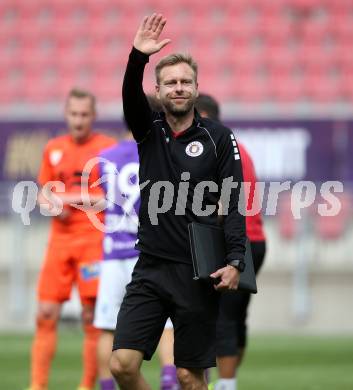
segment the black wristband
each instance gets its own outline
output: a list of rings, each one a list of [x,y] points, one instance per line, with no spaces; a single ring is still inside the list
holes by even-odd
[[[230,261],[227,265],[231,266],[239,270],[239,272],[243,272],[245,270],[245,266],[246,266],[245,262],[241,260],[234,260]]]

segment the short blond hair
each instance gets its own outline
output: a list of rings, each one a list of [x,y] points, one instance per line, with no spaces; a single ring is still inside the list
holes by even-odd
[[[72,88],[69,92],[68,96],[67,97],[67,101],[71,98],[76,98],[80,99],[85,98],[89,98],[91,101],[92,107],[95,112],[96,106],[96,98],[94,94],[87,90],[86,90],[79,88]]]
[[[188,54],[178,53],[174,53],[162,58],[158,63],[155,68],[155,75],[157,84],[161,83],[160,82],[160,74],[163,67],[175,65],[181,63],[185,63],[189,65],[192,69],[194,72],[195,78],[195,82],[197,82],[198,70],[198,66],[195,60]]]

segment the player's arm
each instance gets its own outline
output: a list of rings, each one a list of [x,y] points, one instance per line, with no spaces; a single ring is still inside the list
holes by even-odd
[[[124,77],[122,94],[123,98],[123,108],[126,121],[136,141],[141,143],[146,137],[151,129],[152,121],[152,112],[142,87],[144,69],[149,60],[150,55],[157,52],[170,42],[168,39],[158,42],[159,37],[167,20],[160,15],[154,14],[148,17],[145,17],[138,29],[133,42],[133,48],[130,54],[126,70]]]
[[[241,184],[243,180],[242,168],[240,156],[234,136],[230,131],[228,135],[225,131],[217,147],[218,161],[218,175],[219,185],[222,190],[230,195],[226,200],[226,205],[224,198],[222,202],[224,221],[223,225],[227,250],[226,263],[230,263],[236,260],[243,261],[245,256],[245,245],[246,241],[245,220],[244,213],[239,212],[239,203]],[[227,266],[211,275],[215,278],[221,278],[221,282],[215,287],[218,289],[233,289],[237,287],[239,280],[239,270],[231,266]],[[230,187],[228,192],[224,187],[226,182]]]

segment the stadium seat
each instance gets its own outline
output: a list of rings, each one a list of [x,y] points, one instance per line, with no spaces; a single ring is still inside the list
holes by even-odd
[[[15,32],[19,24],[21,14],[20,9],[16,3],[17,2],[11,2],[6,0],[4,1],[0,1],[0,37],[4,34],[11,33]]]
[[[301,24],[302,29],[301,30],[301,38],[304,44],[313,45],[319,45],[323,44],[330,39],[333,35],[333,31],[329,22],[314,22],[310,20],[306,22]]]
[[[288,2],[290,5],[299,9],[306,10],[318,9],[324,5],[322,0],[288,0]]]
[[[334,63],[338,59],[334,57],[335,49],[333,48],[326,48],[322,46],[318,45],[314,45],[304,44],[299,48],[298,53],[298,59],[304,66],[313,67],[325,68],[329,66]]]
[[[21,50],[23,50],[23,43],[19,37],[13,32],[0,35],[0,68],[2,64],[11,64],[11,62],[16,62],[16,60],[20,59],[21,54]]]
[[[333,1],[328,0],[327,2],[332,12],[337,13],[337,12],[341,12],[348,13],[353,11],[353,5],[351,0],[347,0]]]
[[[259,66],[264,66],[267,64],[266,59],[266,52],[261,49],[252,49],[245,46],[243,47],[239,47],[234,50],[234,54],[228,59],[228,63],[230,60],[236,69],[253,69]]]
[[[284,44],[280,45],[281,46],[273,45],[266,49],[265,53],[266,57],[264,59],[271,71],[276,72],[274,73],[285,71],[289,72],[289,70],[295,68],[298,64],[298,51]]]
[[[155,11],[164,13],[168,20],[165,36],[173,39],[172,45],[163,53],[175,51],[189,51],[199,63],[201,72],[205,71],[210,74],[201,76],[213,86],[221,98],[259,102],[272,98],[280,102],[294,102],[307,94],[319,102],[335,101],[343,96],[352,101],[351,82],[343,83],[331,75],[344,73],[344,79],[351,80],[347,75],[353,71],[352,43],[353,39],[353,0],[294,0],[278,1],[256,0],[222,0],[215,2],[211,0],[183,0],[168,2],[161,0],[122,0],[117,3],[113,0],[0,0],[0,70],[9,70],[12,65],[34,74],[41,67],[49,74],[53,58],[60,63],[60,74],[69,79],[82,71],[83,78],[100,73],[115,77],[112,68],[123,70],[120,58],[126,61],[137,25],[145,14]],[[99,86],[106,96],[116,96],[103,81]],[[299,76],[308,74],[308,84],[304,92]],[[152,89],[154,85],[153,76],[145,81]],[[326,73],[331,76],[327,78],[319,76]],[[244,72],[242,77],[237,76],[239,71]],[[208,64],[215,61],[214,66]]]
[[[278,103],[291,103],[299,101],[305,97],[304,80],[299,78],[295,78],[290,72],[289,74],[283,73],[277,73],[271,75],[271,83],[270,85],[271,89],[271,93],[274,99]]]
[[[10,104],[15,101],[20,102],[24,101],[23,87],[24,79],[25,81],[24,75],[21,69],[18,70],[11,67],[11,69],[0,69],[1,86],[0,91],[0,104]]]
[[[280,18],[280,15],[274,14],[276,15],[267,15],[262,17],[258,25],[259,34],[263,34],[265,39],[271,42],[273,42],[279,39],[283,40],[291,37],[295,30],[295,26],[293,22],[287,21]]]
[[[343,99],[342,88],[342,79],[339,77],[331,77],[330,75],[323,73],[319,74],[310,74],[306,75],[305,86],[306,95],[313,101],[320,102],[324,102],[333,103],[339,101]]]
[[[353,74],[352,69],[350,66],[345,72],[343,69],[343,80],[341,90],[343,95],[346,99],[352,103],[353,103]]]
[[[246,77],[241,77],[237,80],[235,94],[237,98],[236,100],[244,102],[256,102],[267,101],[271,99],[269,81],[265,79],[257,79],[252,76]]]

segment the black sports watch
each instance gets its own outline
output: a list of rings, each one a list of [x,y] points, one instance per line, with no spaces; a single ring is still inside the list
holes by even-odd
[[[235,268],[240,272],[243,272],[245,270],[245,266],[246,266],[245,262],[241,260],[233,260],[226,264]]]

